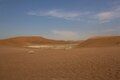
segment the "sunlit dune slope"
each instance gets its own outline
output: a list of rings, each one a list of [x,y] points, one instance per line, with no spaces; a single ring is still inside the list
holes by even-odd
[[[102,37],[96,37],[88,39],[83,42],[79,44],[79,47],[102,47],[115,46],[120,46],[120,36],[106,36]]]
[[[23,37],[18,37],[6,39],[0,40],[0,45],[7,46],[23,46],[32,45],[36,45],[49,44],[66,44],[70,42],[59,40],[55,40],[47,39],[42,37],[36,36],[25,36]]]

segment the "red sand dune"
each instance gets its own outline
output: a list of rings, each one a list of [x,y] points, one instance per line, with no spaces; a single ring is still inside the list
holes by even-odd
[[[79,47],[102,47],[115,46],[120,46],[120,36],[106,36],[104,37],[96,37],[88,39],[79,44]]]
[[[52,44],[52,45],[57,44],[71,44],[69,43],[74,44],[79,44],[78,47],[101,47],[116,46],[120,46],[120,36],[111,36],[97,37],[91,38],[84,41],[67,41],[57,40],[47,39],[42,37],[36,36],[25,36],[23,37],[18,37],[6,39],[0,40],[0,45],[5,46],[20,46],[18,47],[22,46],[35,45]]]
[[[70,43],[66,41],[56,40],[47,39],[42,37],[36,36],[31,36],[27,37],[29,36],[26,36],[22,37],[18,37],[6,39],[0,40],[0,45],[9,46],[20,46],[33,45],[46,44],[63,44]]]

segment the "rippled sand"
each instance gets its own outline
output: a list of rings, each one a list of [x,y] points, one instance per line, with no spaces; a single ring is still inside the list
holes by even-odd
[[[120,80],[120,47],[105,47],[107,48],[102,47],[98,48],[85,48],[66,50],[57,50],[39,49],[32,49],[20,48],[4,47],[0,47],[0,80]]]

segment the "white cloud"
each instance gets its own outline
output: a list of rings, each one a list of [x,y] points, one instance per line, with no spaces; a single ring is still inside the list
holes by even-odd
[[[69,35],[72,36],[70,35],[75,36],[76,34],[76,33],[72,31],[64,31],[54,30],[53,33],[56,34],[64,36],[67,36]]]
[[[60,30],[53,30],[52,32],[55,38],[58,39],[71,40],[77,40],[79,36],[80,35],[76,32],[72,31]]]
[[[68,11],[57,9],[50,10],[44,11],[32,11],[27,13],[28,15],[41,16],[45,16],[50,17],[59,18],[67,20],[75,20],[79,21],[94,22],[99,21],[101,23],[110,22],[112,20],[120,18],[120,6],[113,6],[115,7],[111,8],[111,10],[102,11],[98,12],[97,13],[93,11],[94,12],[90,11],[92,12],[88,11],[82,11],[84,12],[76,11]]]
[[[67,19],[67,20],[79,17],[81,15],[79,13],[71,12],[67,12],[55,10],[52,10],[48,12],[44,15],[48,16],[60,18]]]
[[[57,9],[53,9],[55,10],[41,11],[36,12],[34,11],[28,12],[28,15],[43,16],[53,17],[58,18],[59,18],[67,20],[80,20],[80,17],[84,16],[82,15],[86,15],[89,13],[87,12],[82,13],[80,12],[76,12],[72,11],[74,12],[70,11],[66,11]]]
[[[95,15],[95,16],[100,22],[104,23],[105,22],[109,22],[114,19],[120,18],[120,14],[119,16],[120,12],[120,6],[116,6],[118,7],[109,11],[107,11],[101,12]]]
[[[97,15],[98,19],[102,22],[107,22],[112,19],[113,15],[113,13],[111,12],[103,12],[98,14]]]

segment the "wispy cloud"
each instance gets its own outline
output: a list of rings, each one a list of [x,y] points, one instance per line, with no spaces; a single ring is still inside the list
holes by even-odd
[[[79,11],[68,11],[60,9],[56,9],[44,11],[31,11],[27,13],[28,15],[41,16],[51,17],[64,19],[67,20],[72,20],[83,21],[96,22],[97,21],[101,23],[110,22],[112,20],[120,18],[120,14],[119,16],[120,12],[120,6],[113,6],[115,7],[111,8],[111,10],[102,11],[98,12],[90,11],[92,12],[88,11],[81,11],[83,12]]]
[[[58,39],[71,40],[77,40],[79,36],[79,34],[77,32],[65,30],[53,30],[52,32],[55,38]]]
[[[58,18],[59,18],[67,20],[80,20],[80,19],[83,15],[87,15],[89,13],[87,12],[82,13],[84,12],[80,13],[82,12],[68,11],[67,11],[56,9],[52,10],[44,11],[39,11],[35,12],[35,11],[28,12],[28,15],[43,16],[53,17]]]
[[[120,6],[117,6],[116,8],[109,11],[107,11],[99,12],[99,13],[95,15],[96,19],[97,19],[101,22],[103,23],[108,22],[109,22],[114,19],[120,18],[120,14],[119,16],[120,12]]]
[[[102,12],[96,15],[99,21],[103,22],[102,23],[110,21],[112,18],[113,20],[113,12]]]

